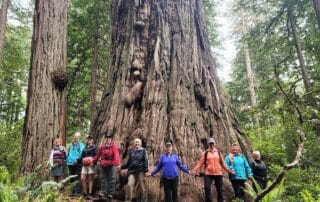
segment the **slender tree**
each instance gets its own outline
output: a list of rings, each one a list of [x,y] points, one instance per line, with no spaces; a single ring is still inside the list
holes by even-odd
[[[248,25],[245,14],[243,8],[240,8],[239,13],[241,21],[240,27],[240,31],[243,37],[243,46],[245,58],[245,62],[247,78],[248,89],[250,97],[251,107],[255,110],[255,109],[257,105],[255,86],[255,80],[256,82],[254,71],[253,71],[251,59],[249,46],[246,37],[247,32],[248,34]],[[252,118],[253,122],[254,125],[258,126],[258,115],[255,111],[254,113]]]
[[[7,19],[7,14],[9,2],[9,0],[2,0],[0,3],[0,64],[2,60],[2,54],[4,46],[4,42],[5,34]]]
[[[25,119],[21,151],[21,164],[20,173],[30,172],[37,166],[47,160],[55,137],[60,137],[65,140],[65,111],[66,103],[65,99],[66,73],[66,39],[67,17],[67,0],[36,0],[35,7],[31,55],[26,112]]]
[[[320,0],[313,0],[313,5],[317,20],[319,29],[320,29]]]
[[[105,89],[94,127],[94,134],[99,138],[105,132],[115,128],[115,138],[121,146],[123,160],[127,157],[131,141],[136,137],[142,138],[144,146],[148,149],[150,165],[155,163],[163,149],[164,140],[171,138],[174,142],[174,148],[180,156],[183,162],[187,163],[191,168],[199,158],[207,137],[213,136],[222,151],[227,152],[231,142],[238,141],[246,154],[250,150],[250,146],[240,129],[229,102],[226,98],[217,75],[214,60],[211,55],[207,32],[204,23],[201,0],[194,0],[174,1],[170,0],[152,1],[143,0],[127,1],[112,0],[112,27],[110,62]],[[196,179],[185,176],[181,176],[183,183],[180,194],[192,201],[198,201],[202,194],[198,194],[204,188]],[[158,180],[149,179],[149,190],[154,201],[160,200]],[[198,190],[193,192],[187,191],[191,186]]]

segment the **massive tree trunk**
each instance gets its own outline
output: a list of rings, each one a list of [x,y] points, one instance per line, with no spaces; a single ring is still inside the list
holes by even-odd
[[[7,13],[9,2],[9,0],[2,0],[2,2],[0,2],[0,64],[2,60],[2,56],[4,45],[5,34],[7,19]]]
[[[320,28],[320,0],[313,0],[313,5],[316,16],[316,17],[318,24],[319,30]]]
[[[49,154],[52,147],[54,138],[59,136],[65,141],[65,102],[66,70],[66,42],[67,14],[67,0],[36,0],[35,6],[34,22],[32,44],[32,54],[30,64],[27,104],[26,115],[24,125],[21,158],[21,174],[32,171],[38,165],[48,160]]]
[[[140,137],[148,151],[150,169],[155,164],[163,150],[164,140],[171,138],[174,142],[174,150],[190,168],[194,167],[204,149],[205,141],[208,137],[214,137],[223,153],[227,152],[231,142],[239,142],[245,154],[251,149],[247,140],[240,130],[239,125],[217,77],[214,59],[211,57],[208,38],[204,24],[201,1],[195,0],[174,1],[170,0],[137,0],[133,1],[113,0],[112,7],[112,36],[109,72],[105,88],[94,129],[96,137],[101,137],[104,132],[115,128],[115,140],[121,145],[122,161],[126,161],[130,144],[135,137]],[[185,201],[203,201],[203,180],[180,174],[180,196]],[[147,183],[150,195],[153,201],[158,201],[161,197],[158,178],[148,178]],[[229,185],[229,181],[225,179],[225,183]]]

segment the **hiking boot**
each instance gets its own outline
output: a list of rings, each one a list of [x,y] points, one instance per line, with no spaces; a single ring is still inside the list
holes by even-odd
[[[103,192],[101,192],[97,195],[101,198],[102,198],[106,196]]]
[[[96,199],[93,195],[89,193],[87,197],[88,199],[92,200],[96,200]]]

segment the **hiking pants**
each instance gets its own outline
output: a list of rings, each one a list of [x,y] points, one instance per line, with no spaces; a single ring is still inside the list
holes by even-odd
[[[108,194],[114,195],[115,193],[115,187],[116,179],[115,172],[115,168],[114,166],[102,167],[101,165],[101,189],[103,193],[107,195]]]
[[[232,180],[231,179],[232,186],[234,190],[235,194],[235,197],[241,200],[242,200],[246,201],[245,196],[245,191],[244,193],[245,185],[246,180],[236,179]]]
[[[178,202],[178,186],[179,178],[177,177],[173,179],[169,179],[164,177],[162,178],[163,182],[164,189],[165,195],[165,202]]]
[[[208,202],[212,202],[211,197],[211,185],[214,179],[217,195],[217,201],[219,202],[223,202],[223,177],[219,175],[205,175],[204,179],[205,197],[205,201]]]
[[[144,173],[142,172],[134,174],[129,174],[128,179],[128,183],[126,187],[125,200],[126,201],[131,201],[133,197],[133,189],[134,191],[136,181],[138,181],[141,191],[141,200],[142,202],[146,202],[147,200],[147,190],[144,181]]]
[[[81,185],[80,178],[81,174],[82,166],[81,164],[77,164],[73,165],[68,165],[69,172],[69,176],[73,175],[77,175],[77,177],[70,179],[71,184],[72,183],[75,182],[75,184],[71,191],[72,194],[81,194]]]

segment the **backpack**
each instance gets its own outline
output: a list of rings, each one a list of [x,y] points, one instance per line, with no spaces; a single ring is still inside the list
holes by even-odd
[[[206,168],[206,164],[208,151],[207,149],[205,152],[205,156],[204,159],[205,157],[204,162],[204,170]],[[221,165],[223,162],[220,150],[218,148],[217,151],[219,156],[220,162]],[[205,173],[204,172],[200,172],[199,175],[200,176],[205,176]]]

